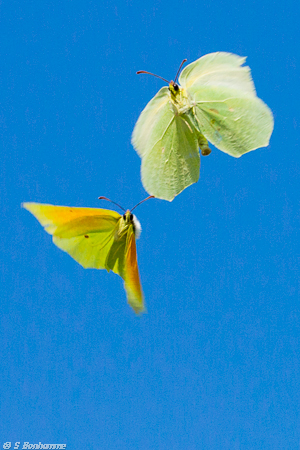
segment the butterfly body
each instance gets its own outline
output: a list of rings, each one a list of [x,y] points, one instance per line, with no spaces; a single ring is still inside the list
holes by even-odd
[[[85,268],[107,269],[123,277],[128,302],[137,313],[144,311],[144,303],[137,262],[136,241],[140,234],[141,228],[140,224],[136,217],[128,209],[122,216],[114,211],[102,209],[70,207],[33,203],[24,203],[23,207],[32,213],[38,220],[48,233],[52,235],[53,243],[67,253]]]
[[[170,92],[170,102],[173,106],[174,114],[180,116],[185,122],[189,128],[190,132],[195,134],[198,141],[198,145],[201,151],[202,155],[206,156],[210,154],[211,151],[208,145],[208,142],[203,135],[200,128],[199,124],[197,120],[196,111],[196,107],[197,103],[189,95],[185,89],[181,87],[177,84],[171,81],[168,88]]]
[[[174,112],[175,112],[179,115],[181,115],[190,112],[194,105],[192,100],[188,95],[185,89],[184,89],[177,84],[172,81],[171,81],[168,87],[169,91],[170,101],[174,108]]]
[[[140,236],[141,232],[141,227],[140,223],[137,218],[134,214],[132,214],[130,210],[127,210],[124,215],[120,217],[119,221],[117,234],[116,239],[118,239],[123,235],[128,232],[129,227],[132,226],[132,228],[136,238],[137,240]]]
[[[206,55],[185,67],[180,76],[178,83],[171,81],[167,87],[163,87],[159,91],[143,110],[135,126],[132,137],[132,143],[142,160],[141,175],[145,189],[156,197],[171,200],[189,185],[198,181],[200,169],[199,147],[203,156],[210,153],[208,141],[224,152],[236,158],[254,149],[268,145],[273,128],[273,117],[269,108],[257,97],[249,68],[242,66],[246,59],[229,53],[219,52]]]

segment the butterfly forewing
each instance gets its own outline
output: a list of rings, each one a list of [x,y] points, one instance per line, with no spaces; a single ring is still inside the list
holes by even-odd
[[[68,207],[31,203],[25,203],[23,206],[33,214],[45,228],[48,233],[52,235],[54,244],[66,252],[85,268],[105,268],[105,262],[108,251],[114,238],[114,233],[121,216],[114,211],[91,208]]]
[[[97,223],[96,227],[99,228],[102,220],[106,222],[110,221],[115,224],[121,216],[117,212],[109,210],[93,208],[70,207],[36,203],[32,202],[28,202],[21,205],[33,214],[49,234],[55,234],[56,230],[61,227],[65,227],[69,223],[79,218],[78,225],[83,218],[92,216],[97,218]],[[73,227],[76,232],[77,228]]]
[[[218,52],[205,55],[194,62],[186,66],[183,70],[179,78],[179,84],[190,92],[190,88],[198,86],[199,88],[204,87],[215,87],[222,86],[238,90],[248,95],[255,95],[255,89],[251,74],[250,68],[247,66],[242,66],[246,59],[237,55],[224,52]]]
[[[170,122],[170,114],[169,96],[169,91],[167,87],[163,87],[147,105],[142,112],[134,128],[132,136],[132,143],[138,153],[141,157],[146,153],[150,146],[149,139],[152,143],[156,138],[160,138]]]

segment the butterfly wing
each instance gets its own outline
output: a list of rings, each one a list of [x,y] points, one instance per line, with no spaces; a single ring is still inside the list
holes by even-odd
[[[32,203],[24,203],[23,207],[32,213],[38,220],[48,233],[52,235],[54,244],[67,253],[85,268],[91,268],[104,269],[107,255],[110,249],[114,239],[114,234],[119,220],[121,216],[114,211],[94,208],[84,208],[57,206],[44,204]]]
[[[149,103],[141,114],[133,131],[132,142],[136,150],[142,158],[142,165],[141,170],[142,182],[147,192],[156,197],[171,201],[174,197],[191,184],[197,182],[199,177],[200,161],[197,140],[196,131],[189,125],[187,120],[182,116],[175,115],[174,109],[170,101],[168,87],[163,87]]]
[[[24,203],[23,207],[32,213],[38,220],[48,233],[52,235],[54,244],[74,258],[80,264],[85,268],[91,268],[111,270],[123,278],[127,294],[128,302],[136,312],[144,311],[142,291],[138,272],[134,234],[132,225],[129,226],[128,231],[119,237],[118,232],[121,216],[114,211],[101,209],[68,207],[34,203]]]
[[[145,311],[143,295],[141,286],[139,273],[138,269],[135,236],[132,224],[131,223],[121,239],[115,242],[114,243],[107,257],[107,267],[108,267],[123,278],[124,282],[124,286],[127,294],[127,300],[129,304],[134,310],[137,313],[141,313]]]
[[[169,107],[165,107],[165,114],[161,119],[160,127],[158,126],[154,136],[149,139],[149,146],[142,159],[141,173],[143,185],[148,192],[158,198],[172,201],[174,197],[190,185],[198,181],[200,169],[200,159],[198,147],[197,132],[189,122],[185,115],[176,115]]]
[[[254,84],[251,76],[251,72],[249,66],[242,66],[247,58],[233,54],[224,52],[216,52],[205,55],[192,63],[186,66],[181,73],[179,78],[179,82],[181,86],[189,91],[190,88],[198,86],[210,86],[215,88],[218,86],[233,88],[244,93],[246,95],[255,96],[256,94]]]
[[[160,129],[161,121],[161,117],[164,117],[166,106],[168,110],[169,96],[169,92],[167,87],[162,87],[158,92],[150,101],[146,106],[140,115],[132,133],[132,144],[141,158],[148,149],[148,144],[149,138],[153,133],[156,134],[156,130]]]
[[[271,111],[265,103],[257,97],[249,68],[240,66],[246,60],[236,55],[221,52],[204,56],[185,68],[180,77],[180,81],[191,97],[195,105],[194,111],[201,133],[219,149],[235,157],[239,157],[243,154],[260,147],[267,146],[273,129],[273,116]]]
[[[238,97],[238,93],[229,92],[215,93],[216,101],[203,101],[203,97],[200,90],[194,95],[197,102],[195,109],[195,114],[201,131],[208,141],[224,152],[235,157],[239,157],[248,152],[258,148],[267,146],[273,130],[273,119],[272,112],[264,102],[257,97]],[[202,100],[197,101],[198,97]],[[222,96],[227,98],[221,99]]]

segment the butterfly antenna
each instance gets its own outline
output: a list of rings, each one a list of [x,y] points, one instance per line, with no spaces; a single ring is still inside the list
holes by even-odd
[[[184,59],[181,64],[177,72],[176,76],[174,80],[174,83],[176,83],[178,77],[180,72],[183,65],[187,60],[188,59]]]
[[[98,199],[103,200],[105,200],[110,202],[116,205],[117,206],[125,212],[127,211],[121,206],[115,202],[111,200],[106,197],[102,196],[101,196],[99,197],[98,198]]]
[[[133,207],[130,211],[131,212],[138,206],[142,203],[152,198],[154,198],[156,197],[152,195],[150,196],[149,196],[143,200],[141,201]]]
[[[169,81],[162,77],[152,73],[145,71],[137,71],[136,74],[148,74],[163,80],[164,81],[168,84],[170,83]]]

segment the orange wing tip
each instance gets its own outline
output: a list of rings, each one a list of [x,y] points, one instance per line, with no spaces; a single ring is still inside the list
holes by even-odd
[[[126,291],[128,304],[132,307],[136,314],[140,314],[148,312],[147,311],[145,307],[143,295],[139,288],[136,290],[135,288],[134,290],[130,287],[124,283],[125,284],[124,286]]]
[[[136,302],[131,301],[133,300],[128,300],[128,304],[133,308],[134,312],[138,315],[145,313],[147,313],[147,309],[145,307],[144,303],[140,304]]]

